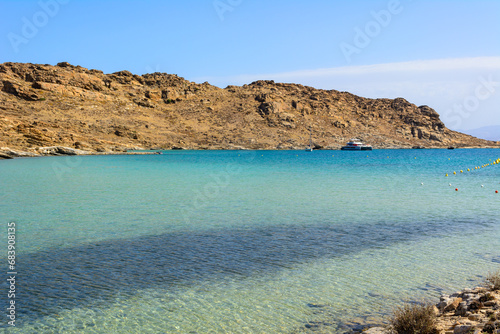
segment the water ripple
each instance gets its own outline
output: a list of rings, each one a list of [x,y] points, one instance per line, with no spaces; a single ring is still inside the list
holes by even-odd
[[[55,249],[19,256],[19,272],[23,273],[19,286],[19,318],[34,321],[38,318],[65,309],[80,307],[102,307],[112,302],[116,295],[132,295],[141,288],[160,288],[175,289],[176,285],[194,284],[210,279],[218,279],[230,276],[242,278],[267,272],[293,268],[299,264],[321,258],[341,257],[370,249],[377,249],[425,238],[436,237],[486,228],[491,224],[487,222],[462,221],[458,222],[417,222],[401,224],[394,222],[383,222],[365,225],[355,224],[281,225],[250,229],[246,228],[236,228],[213,231],[186,231],[132,239],[104,241],[92,244],[62,249]]]

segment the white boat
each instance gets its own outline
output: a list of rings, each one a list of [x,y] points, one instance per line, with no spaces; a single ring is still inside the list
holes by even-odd
[[[360,139],[354,138],[355,139],[351,139],[346,145],[341,148],[341,150],[351,150],[355,151],[364,150],[371,150],[373,149],[372,146],[364,144]]]

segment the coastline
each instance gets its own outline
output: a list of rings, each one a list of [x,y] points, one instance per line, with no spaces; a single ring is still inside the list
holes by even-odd
[[[436,320],[436,325],[437,333],[442,334],[472,334],[489,333],[491,334],[500,333],[500,290],[484,286],[480,286],[472,289],[466,288],[450,295],[441,295],[439,302],[431,306]],[[360,330],[356,329],[345,333],[357,334],[361,333],[368,334],[391,334],[387,321],[385,324],[371,325],[362,326]]]
[[[278,151],[287,150],[302,150],[303,148],[292,147],[290,148],[280,148],[282,147],[270,148],[253,149],[242,147],[229,147],[225,148],[219,147],[215,147],[199,149],[189,148],[175,148],[166,150],[162,149],[154,150],[143,150],[139,149],[135,150],[111,151],[100,152],[94,151],[87,151],[61,146],[52,146],[48,147],[42,147],[19,150],[12,149],[8,147],[0,147],[0,160],[8,159],[34,157],[57,156],[87,156],[110,155],[150,155],[161,154],[162,151],[184,151],[188,150],[201,151],[221,151],[225,150],[240,151],[250,151],[254,150],[257,151],[274,150]],[[382,149],[394,150],[407,149],[414,149],[418,150],[425,149],[448,149],[445,147],[426,147],[422,148],[418,147],[376,147],[375,150]],[[492,146],[473,146],[469,147],[461,147],[455,149],[500,149],[500,147]],[[340,151],[340,147],[336,148],[327,148],[315,149],[319,151]]]
[[[133,152],[127,151],[115,151],[99,152],[85,151],[66,147],[62,146],[53,146],[51,147],[43,147],[29,151],[21,150],[15,150],[5,147],[0,147],[0,160],[6,159],[23,158],[35,157],[58,156],[88,156],[111,155],[151,155],[158,154],[158,151],[137,151]]]

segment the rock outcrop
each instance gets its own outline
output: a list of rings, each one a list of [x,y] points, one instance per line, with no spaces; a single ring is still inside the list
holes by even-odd
[[[482,287],[472,289],[467,289],[449,296],[441,296],[440,303],[436,306],[439,310],[438,317],[438,330],[442,333],[448,334],[487,333],[500,333],[500,291],[490,291]]]
[[[0,63],[0,146],[36,154],[41,147],[65,147],[87,152],[121,152],[131,149],[232,149],[236,148],[259,149],[302,149],[309,141],[309,130],[312,130],[314,145],[319,148],[337,149],[352,137],[359,137],[376,148],[449,147],[500,147],[500,143],[482,140],[447,129],[436,111],[427,106],[417,106],[403,99],[366,99],[349,93],[332,90],[321,90],[296,84],[276,83],[272,81],[258,81],[242,86],[228,86],[224,90],[206,83],[198,84],[172,74],[155,73],[139,76],[126,71],[109,74],[61,62],[57,66],[17,63]]]
[[[479,334],[483,333],[496,334],[500,333],[500,291],[496,290],[488,289],[484,287],[478,287],[474,289],[468,289],[449,295],[441,295],[440,302],[433,307],[436,317],[436,334]],[[353,331],[350,333],[383,334],[393,334],[388,326],[376,326],[369,328],[365,328],[361,331]]]

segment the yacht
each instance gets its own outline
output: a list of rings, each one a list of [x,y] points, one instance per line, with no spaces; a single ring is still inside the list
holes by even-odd
[[[362,150],[371,150],[373,149],[372,146],[364,144],[360,139],[354,138],[355,139],[351,139],[346,145],[341,148],[341,150],[357,150],[355,151]]]

